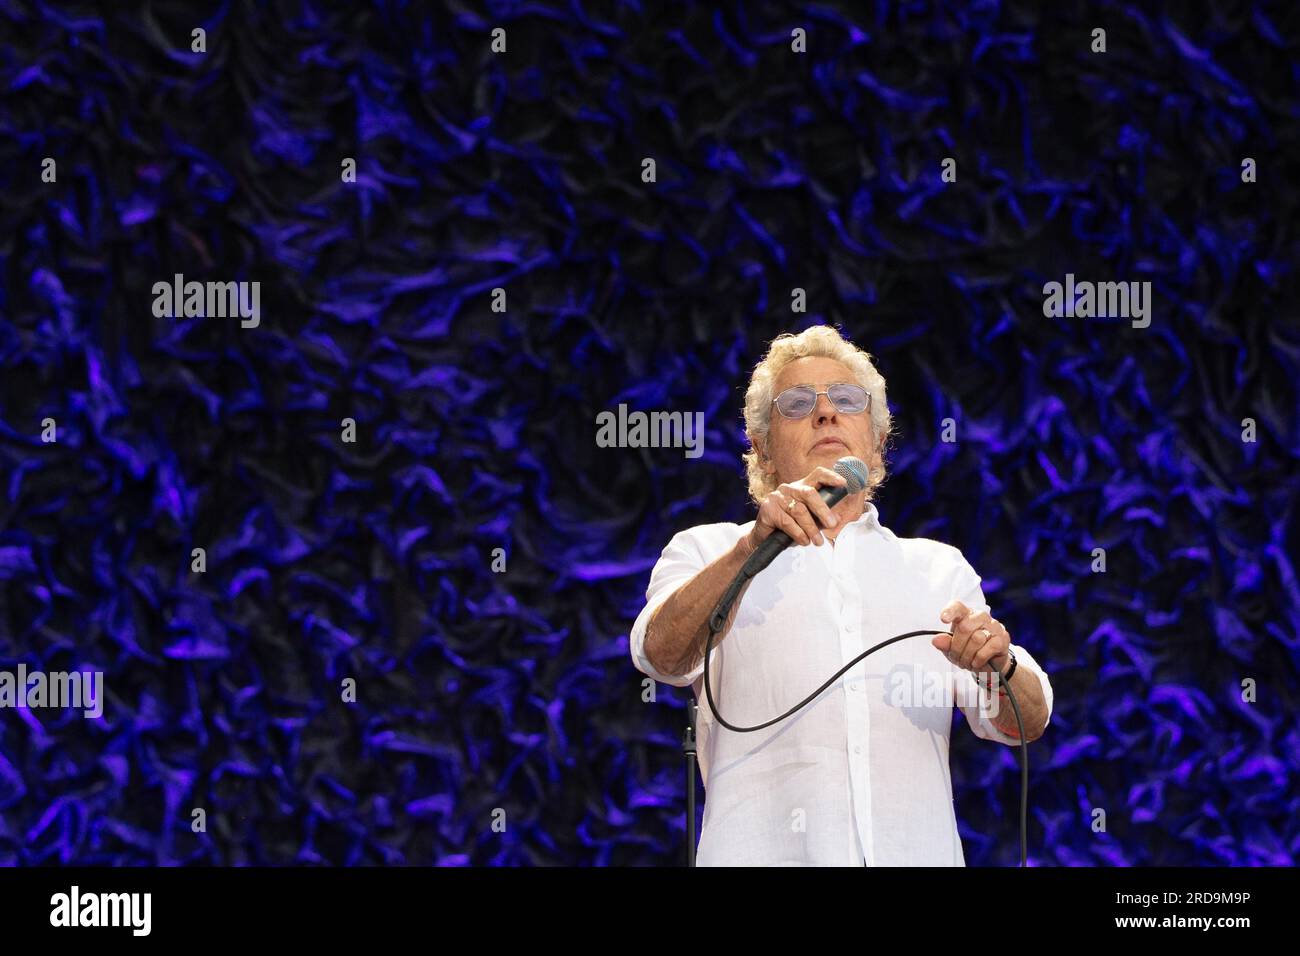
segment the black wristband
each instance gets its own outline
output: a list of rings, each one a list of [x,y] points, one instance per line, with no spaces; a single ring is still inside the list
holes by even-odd
[[[1009,647],[1008,654],[1011,664],[1005,677],[1000,676],[999,686],[1009,682],[1016,669],[1017,665],[1016,659],[1013,652]],[[992,676],[994,672],[990,672],[989,684],[988,689],[991,693],[994,687]],[[976,683],[982,686],[977,672],[972,671],[972,676]]]
[[[1005,676],[1001,678],[1001,683],[1005,684],[1009,682],[1017,667],[1017,662],[1013,651],[1009,647],[1008,652],[1008,656],[1010,657],[1011,663]]]

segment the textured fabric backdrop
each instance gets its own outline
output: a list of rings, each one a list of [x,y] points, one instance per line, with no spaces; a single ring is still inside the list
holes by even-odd
[[[649,4],[0,3],[0,669],[103,670],[104,714],[0,709],[0,863],[677,864],[684,858],[683,691],[662,686],[647,704],[626,643],[654,562],[673,531],[706,521],[747,521],[740,401],[749,372],[776,333],[831,322],[878,358],[899,432],[879,510],[893,531],[956,544],[980,573],[995,614],[1052,674],[1056,709],[1046,737],[1031,746],[1030,845],[1033,865],[1290,864],[1300,851],[1297,464],[1300,9],[1289,3]],[[968,864],[1015,864],[1019,783],[1014,750],[975,739],[955,711],[953,780]],[[705,450],[596,447],[596,415],[619,407],[705,413]],[[1077,279],[1152,282],[1152,320],[1044,317],[1043,284]],[[261,282],[259,326],[221,317],[156,318],[152,286],[185,280]],[[1106,548],[1107,573],[1090,572],[1093,548]],[[940,181],[943,158],[957,159],[957,182]],[[1107,30],[1107,53],[1091,52],[1093,28]],[[807,290],[807,312],[791,312],[793,288]]]

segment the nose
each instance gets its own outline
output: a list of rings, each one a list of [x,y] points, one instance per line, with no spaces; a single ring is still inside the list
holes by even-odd
[[[833,403],[826,394],[817,395],[817,403],[814,408],[813,415],[815,422],[821,422],[835,418],[837,411]]]

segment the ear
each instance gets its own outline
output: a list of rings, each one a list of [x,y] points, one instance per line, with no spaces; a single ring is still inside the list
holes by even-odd
[[[870,452],[871,460],[867,463],[869,473],[873,474],[883,469],[883,442],[876,442],[872,447]]]

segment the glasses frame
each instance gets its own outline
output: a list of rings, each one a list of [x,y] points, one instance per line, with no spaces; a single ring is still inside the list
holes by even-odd
[[[828,384],[826,390],[818,391],[811,385],[796,385],[785,389],[772,400],[772,405],[776,407],[779,414],[789,420],[800,420],[808,417],[816,410],[819,396],[826,395],[838,414],[855,415],[870,412],[872,407],[872,393],[856,382],[838,382]],[[862,410],[854,412],[843,411],[829,394],[830,389],[840,385],[848,385],[861,389],[866,396],[866,405]],[[778,403],[780,398],[787,393],[797,389],[808,389],[814,392],[813,402],[808,412],[801,416],[794,416],[786,415],[781,409]]]

